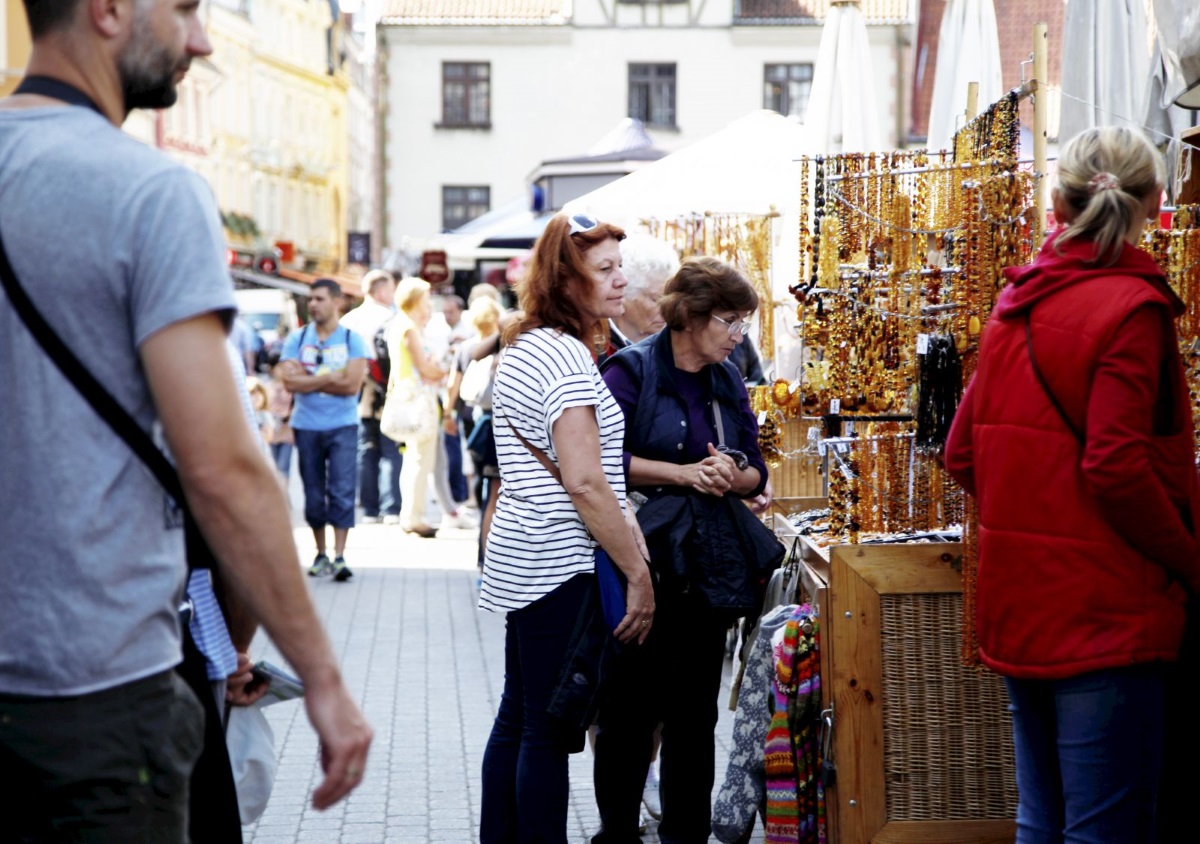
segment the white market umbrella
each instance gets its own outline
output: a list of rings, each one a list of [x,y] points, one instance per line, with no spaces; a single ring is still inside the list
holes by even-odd
[[[570,202],[563,208],[566,213],[586,212],[601,220],[630,226],[645,218],[669,219],[688,214],[719,213],[769,214],[798,206],[800,182],[798,157],[812,152],[806,127],[773,111],[760,110],[738,119],[712,134]]]
[[[833,2],[828,11],[822,33],[805,122],[812,135],[815,152],[825,154],[873,151],[880,149],[883,140],[879,129],[870,52],[865,21],[858,2]]]
[[[1150,77],[1150,56],[1144,0],[1071,0],[1066,7],[1062,53],[1061,114],[1059,138],[1064,142],[1084,130],[1095,126],[1140,124],[1146,109],[1147,82]]]
[[[1002,96],[1003,88],[998,30],[993,0],[946,0],[938,38],[935,80],[928,126],[928,148],[933,149],[950,149],[955,131],[962,126],[960,119],[966,109],[969,82],[979,83],[979,109],[983,110]]]

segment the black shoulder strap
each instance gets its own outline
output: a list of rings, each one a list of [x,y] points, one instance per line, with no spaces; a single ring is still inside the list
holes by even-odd
[[[1062,420],[1081,445],[1086,445],[1085,435],[1075,424],[1068,414],[1058,398],[1051,388],[1039,366],[1034,352],[1030,313],[1026,311],[1025,318],[1025,330],[1028,352],[1034,373],[1039,383]]]
[[[148,468],[168,494],[173,498],[184,514],[189,568],[211,568],[211,555],[192,520],[176,469],[133,418],[84,366],[63,342],[32,302],[17,278],[9,260],[3,241],[0,236],[0,280],[13,308],[51,360],[88,403]]]

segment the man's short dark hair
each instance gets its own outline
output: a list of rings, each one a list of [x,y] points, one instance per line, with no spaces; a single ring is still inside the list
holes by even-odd
[[[328,278],[320,278],[311,283],[311,289],[315,290],[321,288],[329,290],[331,298],[340,298],[343,294],[339,283],[332,279]]]
[[[81,0],[24,0],[32,39],[37,40],[43,36],[57,29],[65,28],[72,20]]]

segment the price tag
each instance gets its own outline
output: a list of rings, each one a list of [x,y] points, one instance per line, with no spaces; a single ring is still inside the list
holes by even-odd
[[[817,444],[817,450],[818,456],[824,458],[826,454],[827,449],[827,445],[825,441],[819,440]]]
[[[840,399],[832,399],[830,403],[830,409],[829,411],[831,415],[836,415],[840,413]]]
[[[757,424],[761,427],[765,422],[767,418],[767,411],[760,411],[757,418]]]
[[[835,447],[838,453],[845,454],[849,453],[849,444],[844,441],[839,441],[835,443]]]
[[[799,390],[801,382],[797,381],[790,384],[788,390],[789,394],[795,394]]]
[[[924,333],[917,335],[917,340],[916,353],[919,355],[924,355],[928,353],[929,349],[929,335]]]

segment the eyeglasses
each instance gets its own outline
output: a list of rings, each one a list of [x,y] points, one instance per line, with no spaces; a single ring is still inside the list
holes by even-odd
[[[712,318],[727,326],[728,332],[730,336],[740,334],[744,336],[748,334],[751,328],[752,324],[749,320],[726,320],[713,313]]]
[[[569,235],[590,231],[598,226],[599,222],[594,218],[588,215],[580,213],[572,215],[567,218],[570,226]]]

